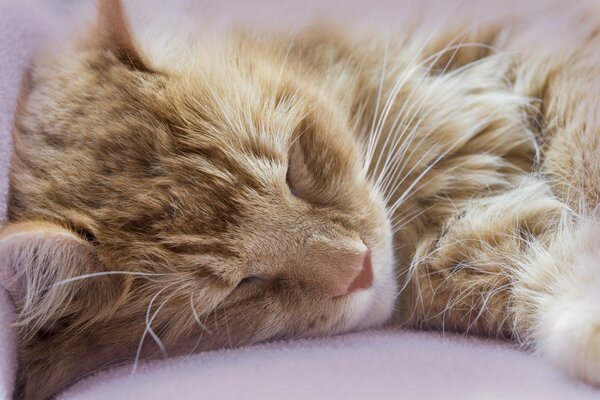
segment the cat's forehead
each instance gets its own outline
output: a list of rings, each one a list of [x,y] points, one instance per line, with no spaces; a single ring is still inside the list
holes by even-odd
[[[81,63],[78,82],[69,82],[69,70],[54,82],[73,106],[65,108],[66,113],[86,111],[84,117],[91,122],[98,119],[98,111],[105,111],[102,120],[108,131],[117,126],[130,131],[143,130],[154,136],[163,136],[171,142],[175,151],[191,151],[195,149],[205,156],[235,156],[241,160],[243,155],[255,156],[275,162],[283,162],[293,136],[311,111],[309,96],[285,82],[280,83],[266,72],[259,73],[244,62],[236,62],[235,58],[221,59],[221,65],[210,62],[199,63],[186,73],[162,72],[158,73],[134,71],[124,68],[109,54],[92,54]],[[203,151],[201,147],[212,147],[221,151]]]
[[[292,82],[283,74],[277,75],[269,63],[249,60],[240,60],[233,54],[226,58],[200,64],[190,74],[171,76],[167,94],[171,98],[175,111],[175,115],[187,122],[203,124],[207,130],[217,130],[226,135],[245,136],[261,140],[280,139],[287,140],[292,133],[314,110],[316,100],[309,89],[303,86],[302,77],[296,77],[297,82]]]
[[[233,147],[246,148],[259,144],[269,145],[283,151],[294,130],[302,122],[302,116],[305,112],[303,103],[296,101],[284,103],[278,101],[275,95],[270,93],[258,83],[253,84],[243,80],[238,80],[230,85],[223,85],[227,78],[222,76],[213,76],[210,82],[198,82],[191,78],[185,80],[173,79],[171,90],[167,95],[173,99],[169,102],[172,109],[172,122],[182,128],[204,134],[204,138],[226,142]]]
[[[335,106],[311,87],[311,82],[302,76],[283,73],[272,66],[256,67],[265,62],[255,62],[253,67],[230,58],[228,64],[218,67],[212,64],[188,74],[170,76],[165,92],[165,103],[158,112],[164,112],[164,108],[168,109],[171,124],[187,139],[196,140],[200,143],[211,143],[221,147],[242,162],[247,156],[274,163],[287,164],[289,152],[292,145],[300,142],[299,138],[308,139],[319,137],[318,142],[326,145],[311,149],[309,145],[315,141],[302,140],[308,147],[308,151],[327,153],[331,156],[342,155],[354,157],[354,144],[347,125],[348,121],[345,115],[337,115]],[[348,151],[335,151],[341,148]]]

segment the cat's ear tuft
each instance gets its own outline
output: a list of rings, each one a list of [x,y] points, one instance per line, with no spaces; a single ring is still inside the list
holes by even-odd
[[[153,72],[148,61],[144,56],[137,45],[127,18],[125,9],[121,0],[99,0],[98,5],[98,21],[97,26],[101,46],[113,52],[121,62],[136,70],[147,72]]]
[[[94,246],[81,238],[76,234],[60,226],[44,222],[28,222],[9,225],[0,230],[0,280],[14,302],[18,316],[17,321],[24,329],[24,333],[35,334],[38,330],[50,328],[66,316],[84,313],[93,316],[118,294],[118,286],[107,276],[102,276],[102,265],[97,256]],[[89,279],[82,278],[90,275]]]

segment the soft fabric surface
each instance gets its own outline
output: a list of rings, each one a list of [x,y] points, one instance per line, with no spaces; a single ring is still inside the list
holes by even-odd
[[[0,0],[0,226],[5,217],[6,197],[8,182],[7,176],[10,159],[11,145],[10,135],[14,110],[21,76],[23,69],[27,64],[28,57],[35,44],[38,43],[44,31],[43,26],[46,18],[42,18],[37,7],[27,2]],[[9,399],[12,393],[16,368],[16,332],[9,326],[14,319],[12,305],[7,294],[0,286],[0,399]],[[0,258],[0,269],[3,262]]]
[[[130,377],[131,367],[114,370],[85,381],[68,391],[61,399],[179,399],[430,399],[492,400],[498,399],[598,399],[600,393],[584,385],[570,380],[535,357],[518,351],[505,344],[479,340],[393,330],[383,330],[315,340],[305,340],[287,343],[274,343],[241,349],[206,353],[147,366]]]
[[[600,399],[600,391],[572,380],[534,356],[520,351],[510,344],[396,330],[382,330],[330,338],[274,343],[234,350],[212,352],[143,365],[131,376],[131,366],[111,370],[84,380],[61,395],[60,399],[193,399],[197,398],[208,399],[329,399],[333,398],[356,399],[440,398],[449,399]],[[59,6],[65,7],[71,0],[36,1],[0,0],[0,219],[4,217],[10,144],[10,130],[20,76],[33,47],[42,37]],[[0,291],[0,398],[10,398],[16,364],[15,350],[16,336],[9,324],[13,317],[9,300],[5,293]],[[268,2],[263,2],[262,13]]]

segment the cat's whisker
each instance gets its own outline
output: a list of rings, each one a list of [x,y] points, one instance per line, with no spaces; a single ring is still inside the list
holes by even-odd
[[[438,30],[442,27],[445,20],[449,16],[445,16],[443,20],[430,34],[420,48],[414,55],[411,61],[409,61],[407,69],[398,77],[391,90],[382,112],[378,117],[379,104],[377,105],[373,120],[374,124],[377,117],[378,119],[377,126],[371,130],[371,135],[374,139],[373,144],[370,149],[370,153],[374,152],[379,141],[380,136],[388,115],[399,91],[409,77],[409,73],[408,71],[417,70],[419,65],[426,63],[428,59],[423,60],[411,69],[427,46],[435,36]],[[370,167],[372,158],[370,155],[368,158]],[[380,91],[383,83],[383,75],[380,87]],[[387,47],[386,52],[385,59],[387,59]],[[378,104],[381,93],[380,92],[378,98]]]
[[[387,182],[383,189],[388,194],[386,198],[386,204],[388,204],[391,199],[404,182],[417,168],[421,167],[422,162],[428,158],[428,156],[436,151],[436,147],[432,145],[420,158],[420,159],[413,163],[413,165],[410,170],[406,172],[400,181],[391,181]],[[393,188],[389,186],[393,184]],[[395,210],[391,211],[392,214]],[[398,170],[401,171],[402,169]]]
[[[375,148],[375,144],[378,140],[378,136],[375,130],[376,115],[378,116],[381,99],[382,92],[384,84],[387,65],[387,60],[389,48],[389,36],[385,43],[381,76],[378,91],[374,116],[372,121],[371,132],[368,143],[367,148],[367,155],[365,158],[365,164],[368,166],[371,162],[371,158]]]
[[[398,244],[393,246],[393,250],[395,254],[396,252],[405,248],[406,248],[406,244],[400,243]]]
[[[164,358],[168,358],[168,355],[166,349],[164,345],[156,333],[152,328],[151,325],[155,318],[166,303],[169,299],[166,299],[157,309],[156,311],[150,319],[146,321],[146,328],[148,332],[155,342],[159,348]]]
[[[281,79],[290,54],[298,35],[297,31],[292,38],[289,45],[288,46],[280,69],[279,72],[273,92],[273,96],[274,94],[275,98],[278,94],[278,90]]]
[[[454,170],[460,168],[466,164],[469,160],[468,159],[452,166],[449,170]],[[498,144],[484,152],[481,153],[481,155],[489,155],[497,149],[501,145]],[[401,181],[397,183],[396,188],[393,189],[392,194],[412,172],[412,168]],[[420,187],[416,187],[411,194],[407,195],[403,201],[405,201],[419,191]],[[390,212],[394,213],[401,204],[402,203],[398,203],[395,208],[389,208]],[[420,164],[418,161],[415,165]],[[482,123],[485,124],[485,122]]]
[[[137,348],[135,357],[131,372],[130,373],[130,379],[134,376],[137,370],[139,363],[141,355],[142,348],[147,334],[152,331],[151,335],[154,333],[151,327],[152,322],[158,314],[161,309],[165,304],[168,299],[165,300],[154,313],[150,318],[150,313],[155,300],[165,291],[175,284],[171,284],[159,290],[151,299],[147,308],[145,323],[146,321],[146,327],[142,335]],[[166,354],[166,350],[162,344],[163,343],[158,339],[157,344],[163,353]],[[157,335],[154,334],[153,338]],[[155,342],[157,338],[156,336]]]
[[[419,167],[421,162],[425,159],[432,153],[436,150],[433,147],[424,154],[421,157],[405,175],[406,176],[399,181],[396,185],[398,189],[410,175],[414,171]],[[401,204],[401,202],[396,201],[390,206],[388,206],[388,211],[387,211],[389,215],[393,215]],[[395,190],[390,190],[390,193],[394,193],[396,188],[392,188]],[[402,196],[398,197],[402,199]]]
[[[195,312],[194,318],[201,328],[206,326],[206,329],[201,329],[200,335],[199,336],[195,344],[189,354],[193,354],[201,343],[205,332],[209,335],[213,335],[213,331],[207,327],[207,324],[200,321],[200,319],[195,307],[195,305],[193,309],[192,307],[193,312]],[[205,319],[206,321],[210,317],[210,313],[206,315]],[[193,300],[190,301],[193,302]]]
[[[387,138],[394,137],[392,148],[388,153],[383,148],[381,153],[391,154],[387,158],[382,169],[382,172],[375,184],[379,187],[381,178],[388,176],[388,163],[393,160],[402,156],[403,152],[400,151],[396,152],[395,148],[405,134],[406,130],[414,120],[414,119],[420,112],[433,92],[433,88],[438,85],[432,84],[427,93],[420,103],[418,103],[417,109],[413,112],[415,104],[411,104],[411,106],[398,126],[398,128],[404,125],[405,127],[400,135],[394,127],[396,123],[396,120],[392,126],[392,131]],[[406,139],[400,148],[401,150],[403,146],[408,146],[418,131],[419,126],[425,119],[427,115],[424,115],[412,130],[410,136]],[[415,85],[398,114],[397,119],[398,121],[406,105],[410,102],[411,98],[416,91],[418,85]],[[413,114],[410,120],[406,124],[405,122],[406,116]],[[425,79],[425,74],[422,79]],[[378,166],[374,168],[377,170]],[[438,99],[439,102],[442,99]]]
[[[444,54],[448,52],[451,48],[456,47],[455,54],[463,46],[459,45],[457,46],[453,45],[459,38],[465,36],[470,31],[481,25],[485,21],[479,21],[479,23],[468,27],[456,35],[448,43],[443,49],[431,55],[417,64],[414,68],[416,70],[431,60],[433,60],[423,75],[425,77],[428,73]],[[408,65],[409,67],[413,66],[420,55],[425,49],[434,36],[437,31],[443,24],[443,21],[431,33],[416,53],[412,61],[410,61]],[[399,78],[392,90],[386,104],[386,109],[389,105],[390,100],[394,99],[401,84],[399,84]],[[382,117],[378,124],[378,128],[373,135],[378,138],[381,131],[380,126],[382,123]],[[495,49],[491,46],[477,43],[472,45]],[[406,71],[402,76],[407,76]],[[381,153],[385,153],[384,148]],[[377,167],[373,170],[377,171]],[[408,100],[404,103],[408,103]],[[384,120],[388,117],[386,116]]]
[[[393,135],[388,134],[385,139],[384,143],[379,151],[379,155],[374,166],[373,165],[372,169],[376,174],[379,170],[379,166],[382,158],[385,154],[391,153],[387,150],[388,144]],[[405,71],[401,76],[405,78],[401,81],[397,82],[393,88],[390,97],[396,98],[396,97],[400,92],[402,85],[407,81],[409,76],[411,76],[412,72]],[[399,111],[395,120],[392,125],[392,128],[396,124],[403,112],[407,104],[409,104],[410,100],[416,91],[418,85],[415,85],[409,94],[403,105]],[[380,179],[384,174],[385,166],[375,183],[375,187],[379,187]],[[392,141],[392,145],[400,138],[394,138]],[[421,80],[425,79],[423,76]]]
[[[415,118],[420,112],[429,99],[433,92],[438,86],[450,77],[446,75],[445,79],[439,79],[430,85],[430,88],[420,103],[418,103],[416,111],[412,112],[412,108],[415,108],[415,103],[403,118],[397,129],[393,129],[388,137],[395,137],[395,143],[392,147],[391,151],[387,152],[388,156],[379,179],[389,180],[389,177],[394,175],[394,171],[388,171],[388,165],[391,161],[402,158],[405,151],[412,142],[420,126],[426,119],[433,110],[434,106],[450,95],[450,91],[444,96],[437,98],[433,105],[430,105],[429,111],[422,116],[412,129],[406,140],[400,142],[401,138],[405,135],[406,131],[411,125]],[[443,74],[450,64],[457,51],[463,46],[459,44],[454,53],[444,68]],[[423,135],[419,144],[423,142],[429,135]],[[410,158],[406,158],[401,168],[402,170]],[[413,154],[421,146],[413,146]],[[398,131],[402,125],[404,127],[403,131],[398,135]],[[409,122],[405,122],[407,116],[412,114]],[[470,63],[463,67],[471,67],[475,63]],[[458,73],[461,69],[459,68],[451,73]],[[394,170],[398,169],[399,162],[395,167]],[[436,130],[431,128],[430,132],[432,133]],[[395,148],[400,145],[398,149]]]
[[[193,315],[195,321],[202,331],[202,333],[206,332],[208,335],[212,335],[213,333],[205,324],[201,322],[196,308],[194,304],[194,297],[193,293],[191,294],[190,295],[190,305]]]
[[[411,101],[419,86],[419,83],[414,84],[413,88],[404,102],[395,119],[390,129],[390,133],[386,136],[386,140],[380,150],[380,154],[372,171],[378,171],[380,162],[384,155],[394,154],[395,148],[402,138],[406,129],[399,136],[397,133],[400,127],[404,126],[408,127],[421,108],[426,104],[428,99],[434,88],[440,81],[434,83],[423,100],[419,103],[417,112],[411,113],[415,105]],[[417,70],[427,63],[430,64],[420,78],[421,83],[428,77],[428,72],[439,60],[447,52],[454,49],[454,53],[450,59],[445,65],[442,75],[448,67],[459,50],[466,47],[490,47],[477,43],[463,43],[453,46],[449,45],[430,56],[417,65],[414,70]],[[376,182],[376,187],[381,178],[386,176],[387,165],[390,160],[389,155],[382,168],[382,172]],[[411,121],[405,124],[406,117],[412,114]],[[393,138],[389,151],[386,152],[390,138]],[[405,111],[407,104],[411,105],[409,109]],[[409,72],[405,72],[403,76],[409,76]],[[399,118],[403,115],[402,120]],[[397,89],[399,92],[400,86]]]
[[[430,163],[424,171],[420,173],[404,192],[394,203],[389,209],[395,210],[402,204],[415,188],[418,184],[440,161],[454,150],[464,139],[463,137],[459,137],[456,141]],[[477,126],[473,128],[473,131],[477,131],[481,129],[481,127],[487,125],[492,118],[486,119],[477,124]]]
[[[398,221],[394,222],[392,226],[392,234],[395,234],[413,221],[433,208],[434,208],[434,206],[430,206],[426,208],[412,213],[414,214],[413,215],[409,215],[404,217]]]
[[[407,68],[400,74],[391,90],[382,113],[379,119],[378,125],[373,136],[377,139],[374,142],[373,151],[374,151],[382,133],[386,121],[399,93],[403,86],[414,73],[418,70],[420,63],[416,66],[411,66],[419,55],[418,53],[414,60],[409,63]],[[387,135],[381,149],[379,149],[379,155],[374,167],[369,166],[374,172],[378,171],[380,161],[386,151],[391,135]],[[410,100],[416,91],[417,85],[415,85],[397,115],[401,115],[406,105],[410,103]],[[421,76],[421,81],[425,80],[425,76]],[[377,187],[378,183],[376,180],[375,186]],[[397,124],[395,120],[393,124]]]
[[[380,176],[380,178],[387,182],[384,186],[383,193],[389,193],[387,187],[396,177],[399,171],[403,169],[410,159],[412,157],[403,157],[404,153],[414,138],[418,129],[422,123],[429,115],[432,111],[431,107],[428,112],[424,115],[421,118],[413,128],[407,139],[401,144],[400,148],[392,152],[388,152],[388,159]],[[446,74],[445,78],[449,79],[451,75],[459,73],[468,68],[472,68],[485,59],[482,59],[466,65]],[[403,158],[405,159],[403,163],[396,163],[390,172],[388,170],[387,164],[393,160],[399,159],[397,158]],[[423,135],[417,146],[413,146],[411,156],[419,149],[424,140],[428,138],[428,135]],[[491,57],[504,57],[508,53],[499,53],[487,57],[488,59]],[[397,131],[392,134],[392,136],[402,137],[406,128],[411,124],[407,124],[402,133],[403,134],[397,135]],[[423,104],[427,101],[431,91],[429,91],[428,95],[422,100],[421,104]],[[445,97],[438,97],[434,105],[442,101]],[[432,84],[432,86],[438,86],[443,80],[439,80]],[[436,129],[431,129],[430,132],[433,133]]]
[[[136,276],[149,277],[164,276],[173,275],[174,273],[170,274],[166,273],[146,273],[130,271],[103,271],[105,272],[100,272],[81,275],[62,280],[54,283],[44,288],[43,290],[47,290],[71,283],[86,279],[106,276],[117,275]]]

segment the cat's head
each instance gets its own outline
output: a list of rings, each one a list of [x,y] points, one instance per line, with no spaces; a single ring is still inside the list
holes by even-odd
[[[316,70],[304,68],[299,60],[286,59],[286,46],[273,48],[238,34],[207,47],[193,64],[172,69],[156,67],[134,42],[118,1],[102,1],[99,30],[66,52],[48,55],[32,66],[16,120],[9,214],[11,225],[4,229],[2,249],[16,273],[14,294],[23,312],[26,333],[34,336],[39,330],[46,338],[63,333],[72,342],[90,330],[136,347],[146,330],[145,348],[149,353],[165,345],[167,351],[181,342],[199,339],[198,349],[251,343],[268,339],[329,334],[382,324],[390,315],[395,291],[390,227],[382,197],[367,176],[362,145],[353,118],[356,110],[329,92]]]

